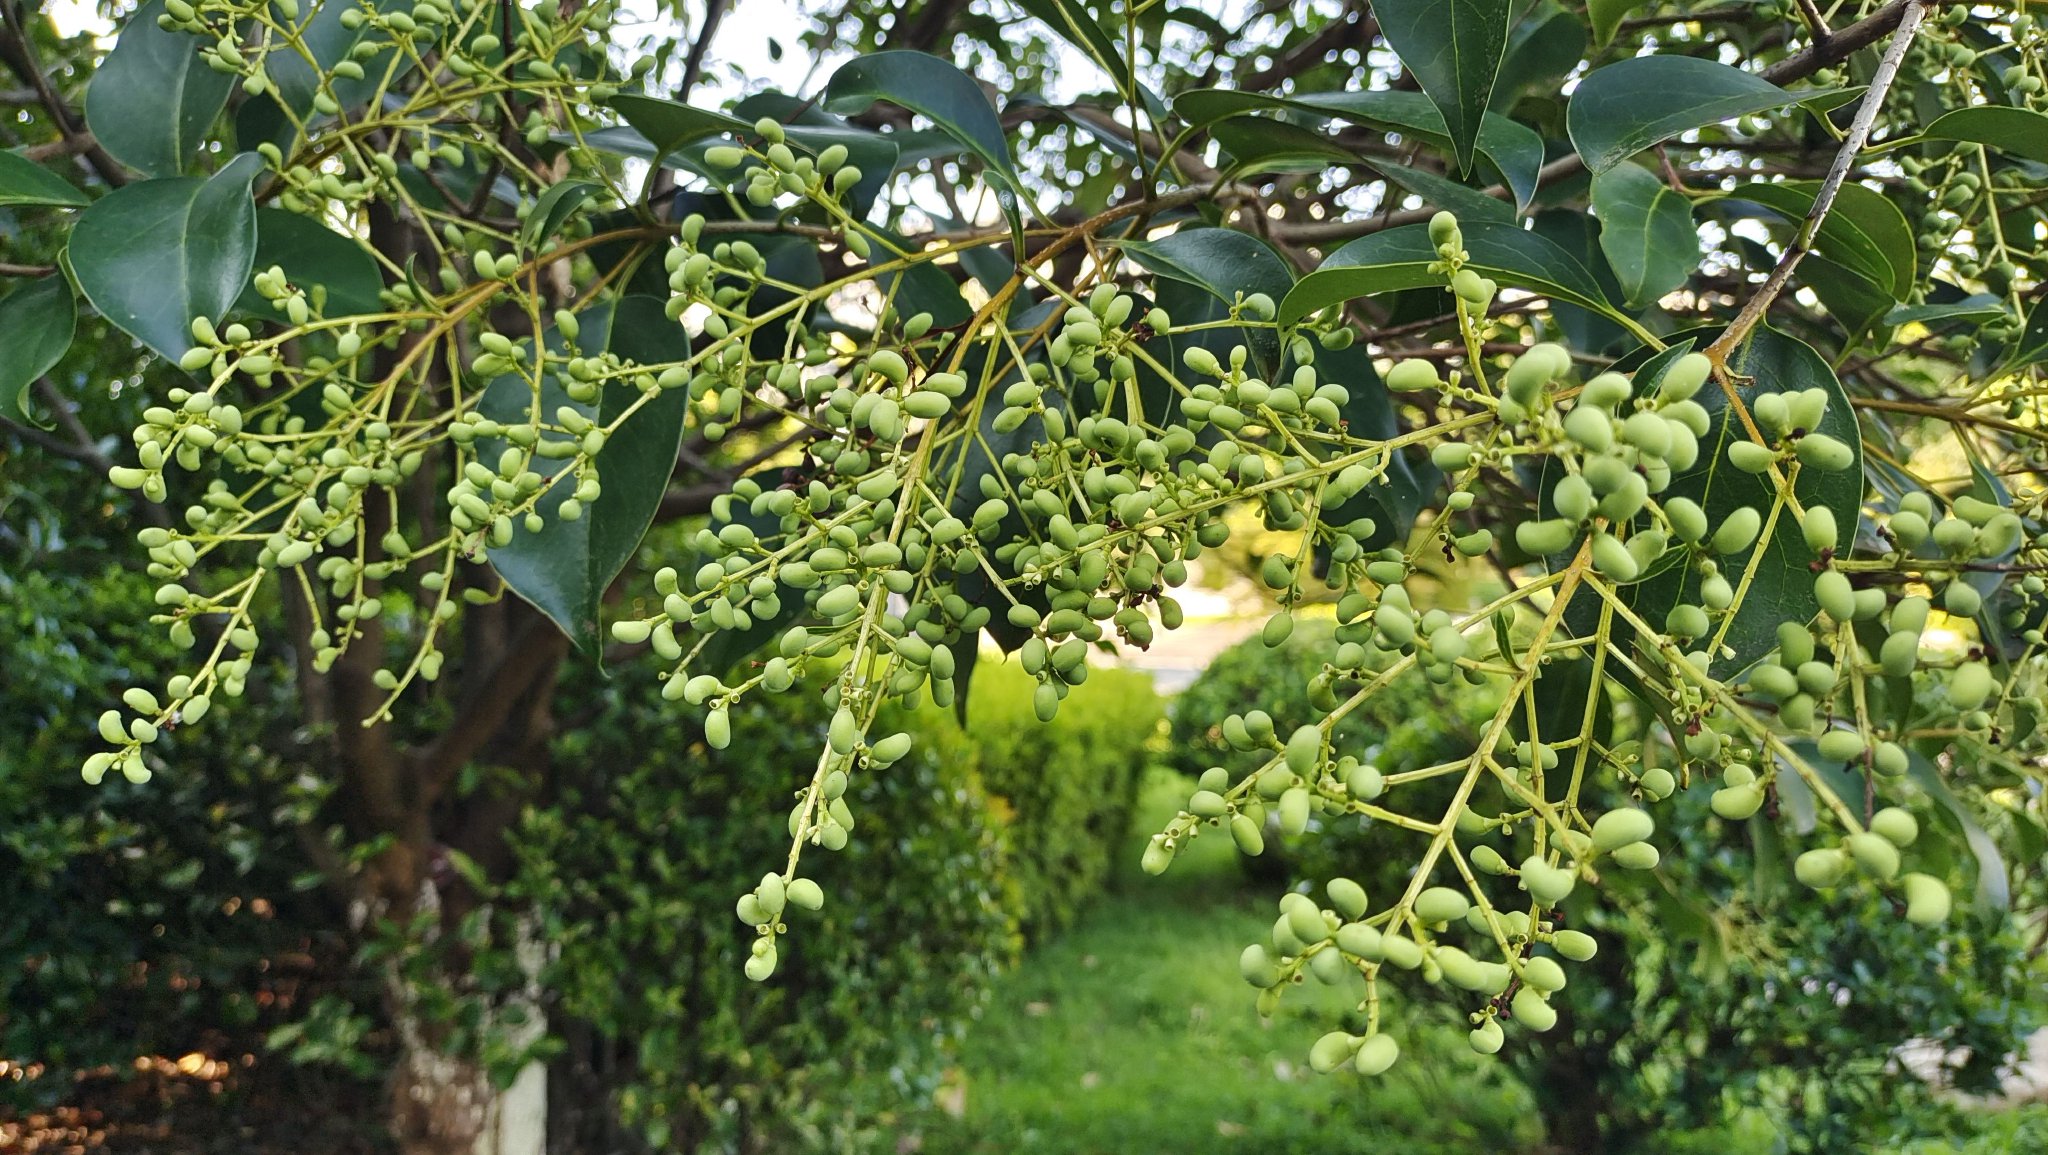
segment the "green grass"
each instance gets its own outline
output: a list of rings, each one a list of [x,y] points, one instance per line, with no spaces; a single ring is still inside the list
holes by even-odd
[[[1253,1009],[1253,990],[1236,975],[1235,959],[1246,943],[1265,938],[1274,916],[1271,894],[1246,888],[1226,838],[1204,838],[1192,845],[1163,879],[1145,879],[1134,870],[1143,837],[1135,835],[1116,887],[1064,935],[1039,947],[1004,983],[962,1047],[957,1081],[941,1099],[956,1111],[926,1115],[919,1127],[926,1155],[1010,1152],[1135,1155],[1294,1150],[1454,1152],[1525,1147],[1536,1132],[1522,1089],[1469,1053],[1458,1030],[1441,1019],[1418,1027],[1404,1006],[1391,1025],[1406,1048],[1403,1061],[1385,1077],[1318,1076],[1306,1067],[1306,1050],[1319,1033],[1343,1022],[1362,991],[1312,985],[1292,991],[1273,1020],[1262,1022]],[[1189,787],[1176,776],[1155,771],[1140,807],[1140,830],[1170,817]]]

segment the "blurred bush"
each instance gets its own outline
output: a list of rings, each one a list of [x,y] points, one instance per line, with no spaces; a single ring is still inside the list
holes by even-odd
[[[1271,648],[1255,636],[1222,652],[1169,706],[1169,746],[1164,762],[1195,780],[1210,767],[1223,766],[1236,779],[1261,767],[1271,755],[1232,749],[1221,735],[1224,717],[1257,709],[1267,711],[1282,736],[1322,716],[1308,705],[1307,676],[1324,666],[1337,648],[1332,621],[1311,618],[1298,621],[1285,643]],[[1491,713],[1492,694],[1462,684],[1454,690],[1436,688],[1418,672],[1395,680],[1337,723],[1332,748],[1390,773],[1440,763],[1470,750],[1472,722]],[[1320,880],[1343,873],[1373,888],[1375,878],[1361,863],[1386,863],[1382,873],[1395,870],[1395,859],[1369,853],[1370,828],[1362,818],[1316,814],[1306,836],[1282,837],[1275,818],[1269,817],[1263,855],[1239,860],[1249,876],[1272,881]],[[1418,789],[1449,793],[1449,787],[1426,781]],[[1385,887],[1406,881],[1389,873]]]
[[[546,945],[539,986],[551,1033],[529,1052],[551,1058],[559,1138],[589,1149],[859,1149],[889,1135],[900,1112],[927,1104],[954,1042],[1018,947],[1018,926],[1059,927],[1096,893],[1123,838],[1162,707],[1143,674],[1098,669],[1047,727],[1033,718],[1030,680],[1008,665],[978,671],[965,728],[935,706],[889,721],[919,734],[913,756],[853,786],[856,837],[840,855],[813,850],[803,860],[829,901],[789,943],[774,983],[749,984],[740,972],[749,939],[733,901],[787,853],[781,818],[810,769],[828,716],[814,694],[761,695],[735,710],[732,745],[710,751],[690,714],[667,707],[648,678],[568,677],[558,700],[558,765],[588,768],[525,812],[514,841],[517,867],[479,909],[480,921],[442,945],[468,954],[474,989],[431,992],[451,1017],[473,1016],[529,982],[517,956],[520,932]],[[77,775],[103,697],[172,659],[161,630],[129,612],[153,587],[139,572],[12,568],[0,579],[0,879],[0,1058],[43,1064],[44,1078],[0,1081],[0,1093],[24,1104],[68,1094],[80,1070],[132,1071],[137,1054],[273,1052],[261,1078],[298,1082],[291,1059],[373,1097],[385,1042],[383,960],[405,964],[373,929],[359,936],[320,881],[311,853],[334,866],[348,851],[319,842],[321,793],[284,671],[265,671],[236,706],[234,726],[195,743],[168,733],[151,783],[86,786]],[[498,1055],[508,1075],[528,1052]]]
[[[312,867],[292,832],[293,819],[317,802],[289,769],[289,717],[269,677],[254,679],[233,726],[191,743],[172,732],[152,752],[160,772],[139,787],[112,776],[103,787],[86,786],[75,768],[97,745],[92,727],[106,687],[133,685],[138,671],[162,668],[173,659],[161,629],[134,615],[156,583],[120,569],[84,574],[28,568],[0,575],[0,652],[8,656],[0,687],[0,949],[0,1058],[48,1067],[42,1079],[0,1079],[0,1094],[18,1102],[45,1100],[70,1090],[69,1073],[103,1067],[130,1073],[139,1055],[225,1054],[259,1046],[264,1032],[295,1022],[328,991],[346,983],[347,943],[318,929],[342,924],[313,887]]]
[[[1224,740],[1221,728],[1224,717],[1256,708],[1271,714],[1281,735],[1322,716],[1308,704],[1307,678],[1335,653],[1334,624],[1326,619],[1302,618],[1282,645],[1269,648],[1256,637],[1226,649],[1171,703],[1169,748],[1165,760],[1171,767],[1197,779],[1209,767],[1222,766],[1238,777],[1264,763],[1265,755],[1232,749]],[[1420,675],[1402,678],[1341,721],[1332,738],[1336,749],[1389,770],[1430,764],[1457,754],[1463,719],[1473,715],[1472,708],[1446,710],[1436,690]],[[1470,696],[1469,686],[1457,691]]]
[[[1012,662],[977,667],[970,687],[964,730],[951,713],[932,706],[920,711],[919,724],[947,756],[976,765],[1001,825],[1007,870],[1020,923],[1027,936],[1039,937],[1070,924],[1079,910],[1103,888],[1115,855],[1125,851],[1139,785],[1147,764],[1156,757],[1164,705],[1144,672],[1098,667],[1069,695],[1051,724],[1038,723],[1031,698],[1035,682]]]
[[[774,981],[756,985],[741,974],[753,933],[734,916],[734,901],[788,854],[783,818],[812,769],[829,714],[813,692],[753,696],[733,711],[734,733],[727,750],[708,748],[692,714],[664,707],[655,682],[630,677],[602,683],[593,675],[563,705],[565,715],[583,711],[557,745],[557,758],[588,767],[589,788],[528,811],[515,834],[518,867],[503,896],[512,907],[531,911],[551,955],[540,979],[554,1014],[578,1020],[557,1073],[584,1087],[658,1148],[734,1151],[763,1141],[851,1149],[895,1111],[928,1098],[945,1050],[1014,951],[1014,919],[1004,904],[1001,854],[972,763],[937,756],[925,742],[884,774],[859,777],[848,792],[858,824],[846,851],[807,850],[799,870],[825,888],[824,910],[793,914],[805,933],[789,937]],[[578,1147],[614,1141],[598,1111]],[[855,1086],[886,1101],[856,1101],[841,1092]]]
[[[1961,1090],[1984,1090],[2030,1028],[2028,962],[2008,919],[1978,919],[1959,909],[1947,948],[1907,923],[1882,895],[1848,891],[1822,896],[1790,884],[1788,849],[1776,823],[1731,825],[1712,817],[1703,791],[1682,791],[1655,808],[1662,861],[1655,871],[1607,871],[1603,897],[1574,896],[1564,907],[1567,923],[1595,934],[1601,945],[1549,1033],[1513,1032],[1501,1057],[1531,1090],[1555,1149],[1596,1152],[1650,1150],[1683,1128],[1712,1143],[1743,1110],[1769,1120],[1773,1148],[1794,1152],[1861,1151],[1875,1137],[1901,1138],[1942,1126],[1945,1108],[1932,1088],[1903,1071],[1895,1056],[1910,1041],[1925,1040],[1960,1060],[1947,1079]],[[1284,735],[1309,718],[1299,672],[1318,668],[1335,645],[1328,629],[1303,621],[1281,648],[1253,639],[1226,652],[1173,704],[1171,764],[1193,775],[1219,764],[1242,776],[1268,756],[1232,751],[1221,738],[1226,715],[1264,708]],[[1471,719],[1490,714],[1498,693],[1489,686],[1436,687],[1412,674],[1341,723],[1335,746],[1389,771],[1410,770],[1459,758],[1472,749]],[[1317,817],[1309,835],[1280,841],[1269,828],[1264,856],[1243,861],[1252,869],[1307,885],[1350,876],[1375,894],[1407,885],[1406,858],[1386,853],[1384,839],[1404,837],[1358,818]],[[1625,785],[1611,781],[1583,797],[1590,814],[1633,802]],[[1450,793],[1455,774],[1401,788]],[[1417,996],[1445,993],[1415,982]]]

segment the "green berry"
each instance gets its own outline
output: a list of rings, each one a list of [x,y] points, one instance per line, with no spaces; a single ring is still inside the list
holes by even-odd
[[[1425,889],[1418,895],[1413,907],[1416,918],[1424,924],[1448,923],[1464,917],[1471,905],[1465,894],[1452,888],[1438,886]]]
[[[1597,941],[1591,936],[1580,931],[1566,929],[1556,931],[1552,937],[1552,946],[1566,959],[1583,962],[1591,959],[1597,952]]]
[[[1838,571],[1829,570],[1817,575],[1813,587],[1816,599],[1822,610],[1835,622],[1847,622],[1853,620],[1855,615],[1855,593],[1847,576]]]
[[[1827,472],[1839,472],[1851,468],[1855,463],[1855,452],[1852,447],[1826,434],[1812,433],[1798,440],[1796,450],[1799,460],[1807,466]]]
[[[1399,1046],[1392,1037],[1382,1034],[1368,1036],[1359,1047],[1353,1059],[1354,1069],[1362,1076],[1376,1076],[1390,1068],[1399,1057]]]
[[[1848,871],[1849,859],[1843,851],[1835,848],[1825,848],[1806,851],[1794,860],[1794,875],[1801,883],[1813,889],[1824,889],[1837,885]]]
[[[1902,881],[1907,900],[1906,919],[1916,926],[1928,927],[1937,925],[1947,920],[1953,902],[1948,887],[1941,880],[1929,875],[1915,872],[1906,874]]]
[[[1546,1032],[1556,1025],[1558,1013],[1534,987],[1524,986],[1512,1000],[1512,1013],[1516,1022],[1534,1031]]]
[[[1897,874],[1901,862],[1895,843],[1874,832],[1863,832],[1851,836],[1847,841],[1847,848],[1850,855],[1863,871],[1882,880],[1889,880]]]
[[[1877,811],[1871,818],[1870,830],[1900,848],[1908,847],[1917,839],[1919,832],[1917,821],[1909,811],[1896,807],[1887,807]]]
[[[1763,787],[1752,782],[1744,785],[1724,787],[1715,791],[1710,798],[1710,805],[1716,815],[1731,821],[1743,821],[1754,815],[1761,807],[1765,797]]]

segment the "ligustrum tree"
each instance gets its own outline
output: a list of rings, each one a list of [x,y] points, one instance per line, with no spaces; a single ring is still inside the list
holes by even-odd
[[[891,700],[959,702],[986,644],[1027,670],[1051,719],[1097,649],[1141,648],[1182,620],[1174,591],[1244,507],[1294,544],[1261,559],[1274,645],[1310,604],[1334,603],[1339,650],[1302,676],[1321,719],[1282,734],[1257,710],[1223,726],[1256,770],[1211,770],[1143,860],[1155,873],[1204,835],[1257,855],[1267,834],[1363,815],[1408,881],[1377,894],[1341,877],[1281,898],[1272,932],[1239,960],[1264,1009],[1301,980],[1357,984],[1359,1017],[1300,1045],[1317,1070],[1380,1074],[1399,1057],[1402,989],[1447,988],[1485,1054],[1549,1027],[1598,939],[1573,927],[1610,872],[1656,869],[1661,802],[1701,791],[1771,869],[1821,891],[1879,892],[1913,926],[2001,916],[2011,880],[1986,828],[2040,830],[2044,530],[2041,491],[2048,37],[2025,9],[1861,0],[1756,4],[1374,0],[1235,8],[1028,0],[994,13],[951,0],[822,11],[805,39],[819,66],[798,91],[692,104],[723,4],[626,59],[612,2],[153,0],[127,19],[78,99],[10,5],[7,62],[28,84],[46,140],[0,158],[0,199],[53,240],[5,301],[7,415],[30,423],[52,403],[33,383],[64,352],[80,301],[158,356],[150,407],[109,473],[169,515],[138,536],[159,585],[150,612],[191,657],[156,684],[109,688],[87,779],[179,772],[153,745],[171,727],[234,727],[235,703],[266,646],[293,653],[308,718],[333,726],[330,876],[367,911],[429,938],[475,904],[449,857],[497,870],[505,818],[545,783],[550,682],[569,647],[612,655],[617,678],[651,678],[721,746],[735,702],[825,681],[832,720],[813,764],[788,767],[790,847],[735,904],[759,981],[828,895],[806,872],[861,832],[848,783],[888,772],[912,740],[872,724]],[[1371,765],[1329,733],[1409,669],[1500,703],[1471,748],[1437,765]],[[460,1145],[488,1088],[429,1023],[407,1028],[414,1146]],[[628,572],[651,523],[692,514],[686,545]],[[505,783],[451,807],[453,783],[476,760],[508,769]],[[1596,813],[1579,801],[1596,778],[1634,801]]]

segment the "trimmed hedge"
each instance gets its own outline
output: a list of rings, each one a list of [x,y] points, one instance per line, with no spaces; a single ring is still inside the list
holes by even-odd
[[[526,813],[514,839],[519,865],[505,895],[511,905],[536,911],[553,956],[540,978],[574,1046],[554,1069],[658,1148],[721,1151],[770,1145],[863,1148],[895,1112],[929,1099],[949,1046],[1015,949],[1014,921],[1005,905],[1001,850],[972,767],[921,747],[882,774],[858,776],[848,796],[859,826],[844,852],[807,848],[801,869],[827,893],[822,912],[795,912],[774,981],[754,984],[741,973],[753,935],[733,914],[734,901],[787,855],[786,813],[815,759],[830,714],[813,691],[755,695],[733,711],[732,743],[722,752],[704,743],[697,715],[660,702],[657,684],[623,677],[594,692],[587,723],[557,741],[558,760],[588,768],[588,788]],[[603,1111],[584,1118],[575,1147],[610,1146],[617,1140]],[[849,1087],[879,1098],[849,1099]]]
[[[234,728],[215,729],[196,743],[169,732],[151,752],[160,770],[151,782],[135,786],[115,775],[98,788],[83,783],[75,767],[95,746],[92,724],[105,692],[171,660],[173,649],[160,630],[132,613],[156,585],[142,574],[115,569],[85,576],[31,569],[0,577],[0,652],[7,655],[6,675],[0,678],[0,880],[0,1058],[48,1067],[41,1079],[0,1079],[0,1100],[37,1103],[70,1092],[70,1073],[104,1067],[132,1074],[138,1054],[233,1053],[260,1045],[264,1032],[297,1021],[332,986],[348,981],[342,919],[311,886],[311,865],[290,830],[289,818],[317,804],[283,758],[291,743],[287,711],[269,677],[253,679]]]
[[[1067,925],[1106,882],[1114,856],[1125,848],[1143,768],[1158,755],[1164,706],[1146,673],[1098,667],[1070,694],[1051,723],[1039,723],[1031,701],[1035,682],[1013,663],[987,663],[976,670],[970,687],[964,731],[951,713],[931,706],[920,712],[920,726],[954,758],[972,761],[1002,823],[1007,867],[1019,921],[1027,937],[1040,937]]]

